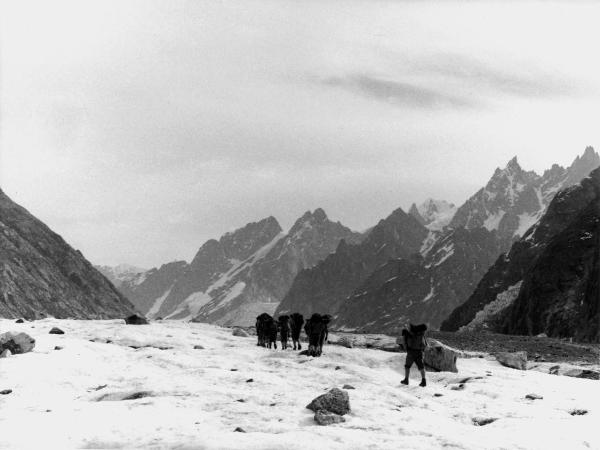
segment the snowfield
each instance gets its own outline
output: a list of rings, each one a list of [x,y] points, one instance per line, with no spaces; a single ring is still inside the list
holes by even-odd
[[[0,396],[0,448],[126,448],[231,449],[513,449],[600,449],[600,413],[600,385],[597,381],[505,368],[492,359],[459,359],[459,373],[428,373],[428,387],[418,388],[418,371],[413,367],[411,386],[401,386],[404,354],[327,345],[321,358],[300,357],[295,351],[268,350],[257,346],[255,337],[232,337],[231,330],[203,324],[164,321],[142,326],[129,326],[120,321],[84,321],[49,319],[22,324],[0,319],[0,331],[25,331],[37,340],[33,352],[0,359],[0,390],[12,389],[11,393]],[[352,410],[344,423],[328,426],[318,426],[306,404],[325,391],[349,384],[357,389],[348,391]],[[472,419],[498,419],[487,425],[475,426]],[[65,331],[64,335],[47,334],[54,325]],[[537,393],[544,399],[528,401],[526,394]],[[584,415],[570,415],[575,409],[589,411]],[[240,426],[246,433],[233,431]]]

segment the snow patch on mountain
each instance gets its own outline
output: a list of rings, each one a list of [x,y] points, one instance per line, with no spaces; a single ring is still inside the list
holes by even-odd
[[[147,314],[147,317],[153,319],[156,315],[160,309],[164,301],[170,293],[172,289],[172,285],[164,294],[156,299]]]
[[[499,227],[500,223],[506,212],[501,210],[488,216],[484,222],[483,226],[488,230],[490,231],[497,230]]]

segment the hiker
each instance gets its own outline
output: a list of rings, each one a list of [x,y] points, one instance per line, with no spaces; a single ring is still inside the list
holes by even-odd
[[[406,350],[405,373],[405,377],[401,382],[402,384],[407,385],[409,384],[409,379],[410,369],[413,363],[416,363],[422,377],[421,383],[418,385],[425,388],[426,384],[425,369],[424,367],[423,354],[425,349],[428,345],[425,336],[425,331],[428,329],[426,324],[417,325],[409,324],[409,327],[402,330],[402,335],[404,342],[404,346]]]

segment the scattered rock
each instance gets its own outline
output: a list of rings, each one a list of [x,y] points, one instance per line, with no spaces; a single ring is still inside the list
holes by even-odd
[[[234,328],[232,332],[233,337],[234,336],[241,337],[247,337],[249,336],[247,332],[241,328]]]
[[[8,349],[4,349],[0,354],[0,358],[6,358],[12,355],[12,352]]]
[[[64,348],[61,346],[56,346],[55,345],[54,350],[61,350]]]
[[[272,403],[268,406],[276,406],[276,403]]]
[[[350,410],[349,396],[347,392],[334,387],[328,392],[317,397],[311,401],[312,402],[305,407],[315,412],[322,410],[341,415],[347,414]]]
[[[140,316],[136,314],[132,314],[134,315],[129,316],[124,319],[126,324],[129,325],[142,325],[149,324],[148,320],[144,317]]]
[[[253,378],[249,378],[251,379],[247,379],[246,382],[247,383],[249,383],[254,382]]]
[[[24,323],[24,319],[20,318],[21,319],[18,319],[14,322],[17,323]]]
[[[243,428],[239,427],[235,428],[234,432],[237,432],[246,433],[246,432]]]
[[[237,399],[236,402],[244,403],[246,400],[244,399]]]
[[[130,392],[122,393],[124,392],[113,393],[109,393],[102,395],[95,400],[97,401],[121,401],[134,400],[142,398],[149,397],[153,396],[153,393],[149,391],[138,391],[134,392]]]
[[[12,393],[12,389],[5,389],[0,391],[0,395],[7,395],[11,393]]]
[[[203,349],[205,348],[201,345],[194,345],[193,349]]]
[[[341,346],[345,347],[346,348],[353,348],[353,342],[351,338],[347,336],[342,336],[336,343]]]
[[[351,390],[355,390],[355,387],[351,386],[353,385],[345,384],[342,389]]]
[[[57,334],[62,335],[60,334],[65,334],[65,332],[59,328],[57,327],[53,327],[49,332],[49,334]]]
[[[237,368],[234,368],[230,369],[230,371],[238,371],[238,369]]]
[[[451,387],[451,390],[456,390],[454,391],[463,390],[465,386],[465,385],[466,384],[458,384],[460,385]]]
[[[479,426],[484,426],[491,423],[495,422],[498,419],[496,418],[473,418],[472,421],[474,425]]]
[[[539,400],[543,399],[543,396],[534,393],[530,393],[525,396],[526,399],[535,400]]]
[[[25,333],[5,332],[7,333],[0,334],[0,352],[6,349],[10,350],[12,354],[20,354],[28,352],[32,350],[35,346],[35,339]]]
[[[554,365],[549,368],[549,373],[555,375],[559,375],[560,365]]]
[[[335,369],[335,370],[339,370],[342,368],[340,366],[336,366]]]
[[[570,411],[569,410],[569,414],[573,416],[578,415],[584,415],[588,413],[588,411],[584,409],[575,409]]]
[[[433,393],[434,397],[440,397],[444,395],[440,393],[434,393],[434,395]]]
[[[458,372],[456,365],[457,358],[460,353],[456,350],[434,339],[429,338],[428,341],[428,346],[425,350],[423,359],[426,366],[437,371]]]
[[[323,410],[319,410],[315,413],[314,418],[315,422],[320,425],[323,426],[329,425],[337,423],[345,422],[345,418],[340,415]]]
[[[580,369],[574,368],[576,369],[571,369],[564,372],[563,375],[571,377],[579,378],[596,380],[600,380],[600,372],[588,369]]]
[[[107,384],[102,384],[104,385],[100,385],[95,388],[96,391],[103,389],[107,387]]]
[[[517,352],[502,352],[495,355],[498,362],[504,366],[521,370],[527,370],[527,352],[523,351],[519,351]]]

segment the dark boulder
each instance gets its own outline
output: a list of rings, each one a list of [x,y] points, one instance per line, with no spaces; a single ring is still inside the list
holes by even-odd
[[[64,331],[57,327],[53,327],[49,332],[49,334],[65,334]]]
[[[307,408],[315,412],[322,410],[334,413],[339,415],[343,415],[349,413],[351,409],[350,408],[349,396],[347,392],[337,388],[333,388],[328,392],[319,396],[311,401],[311,403],[307,405]]]
[[[129,325],[142,325],[149,324],[148,320],[144,317],[140,316],[136,314],[132,314],[134,315],[129,316],[124,319],[126,324]]]

